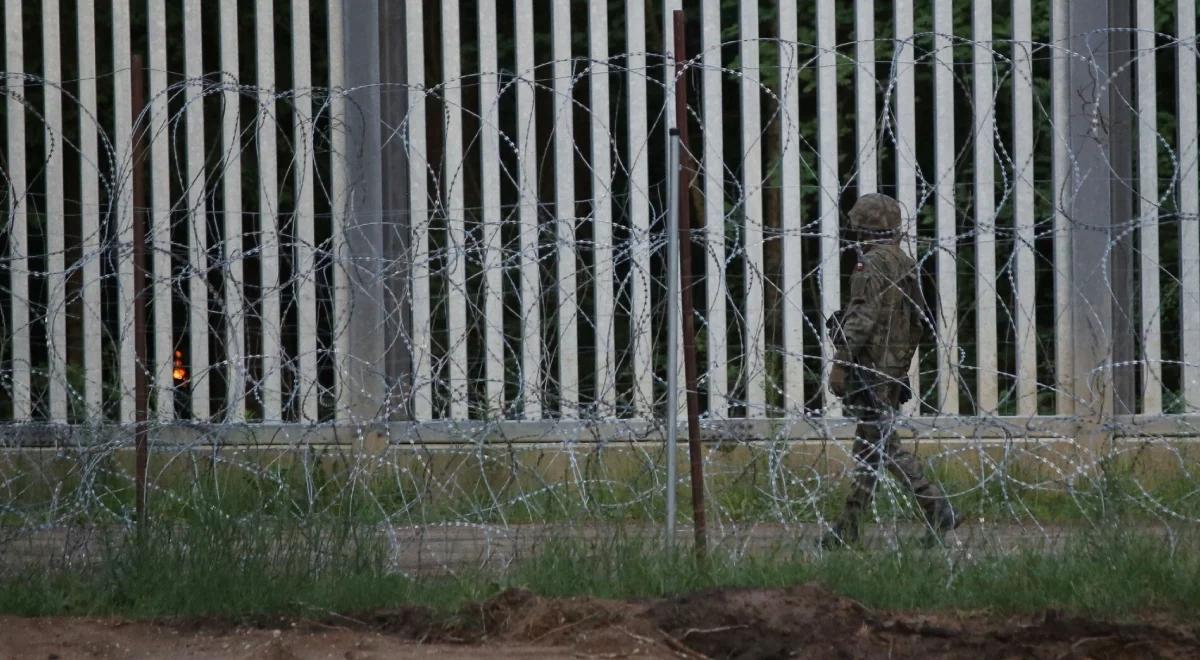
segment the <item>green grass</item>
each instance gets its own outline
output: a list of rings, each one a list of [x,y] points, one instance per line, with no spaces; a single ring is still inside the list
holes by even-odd
[[[117,528],[96,530],[99,560],[84,566],[55,564],[27,568],[0,579],[0,611],[25,615],[84,614],[91,615],[112,614],[132,617],[203,616],[249,617],[279,614],[322,616],[330,612],[364,611],[402,603],[417,603],[445,610],[480,595],[471,591],[484,580],[412,580],[388,571],[387,548],[374,531],[330,516],[283,520],[262,516],[237,521],[218,514],[183,525],[152,524],[140,532],[123,533]],[[461,590],[451,587],[461,581]]]
[[[923,550],[870,553],[843,551],[808,560],[780,555],[733,560],[718,557],[701,570],[690,554],[667,555],[622,543],[585,552],[571,546],[558,547],[516,569],[507,579],[541,594],[556,596],[589,595],[618,598],[662,596],[715,587],[780,587],[814,581],[872,607],[899,610],[986,610],[1001,613],[1030,612],[1053,608],[1083,614],[1118,618],[1149,611],[1188,617],[1200,612],[1200,551],[1182,541],[1172,547],[1160,538],[1119,535],[1114,532],[1082,534],[1055,551],[1034,550],[967,558]]]
[[[1200,615],[1200,550],[1193,531],[1169,545],[1160,538],[1127,533],[1171,518],[1162,511],[1200,519],[1200,487],[1188,469],[1147,483],[1130,470],[1108,465],[1104,479],[1076,482],[1069,491],[1038,473],[1024,473],[1015,465],[987,480],[942,468],[937,475],[967,520],[1003,524],[1030,521],[1083,531],[1057,550],[963,557],[936,552],[842,553],[813,558],[803,553],[778,552],[734,561],[718,555],[702,568],[686,553],[670,554],[635,533],[662,520],[661,476],[648,471],[611,475],[602,460],[584,465],[581,481],[568,476],[550,484],[524,481],[538,466],[515,468],[491,459],[457,467],[461,483],[434,477],[433,469],[396,471],[349,485],[345,471],[296,464],[204,470],[156,483],[151,495],[152,522],[135,535],[122,531],[132,515],[132,486],[115,465],[97,466],[88,479],[65,479],[56,486],[57,509],[26,480],[48,479],[28,470],[15,480],[0,517],[0,556],[29,529],[44,523],[77,528],[99,539],[94,562],[53,564],[17,572],[0,558],[0,612],[34,615],[73,614],[141,617],[192,616],[254,617],[267,615],[326,616],[331,612],[354,613],[412,604],[447,614],[513,585],[556,596],[656,597],[714,587],[769,587],[816,581],[874,607],[902,609],[978,609],[1014,612],[1053,608],[1108,617],[1149,610],[1183,616]],[[606,526],[614,535],[591,544],[554,542],[501,575],[469,570],[448,576],[413,579],[389,571],[389,551],[376,530],[384,522],[397,525],[562,523]],[[772,480],[762,461],[710,476],[708,499],[711,514],[723,522],[806,522],[834,516],[847,484],[823,482],[810,496],[802,469],[793,481]],[[905,494],[889,495],[884,484],[875,513],[881,520],[917,520],[912,500]],[[680,503],[689,501],[686,485],[679,487]]]
[[[183,526],[154,526],[100,545],[98,561],[86,566],[48,566],[0,576],[0,612],[24,615],[115,615],[131,617],[209,617],[248,618],[279,615],[321,618],[333,612],[349,615],[407,605],[425,606],[444,616],[509,587],[523,587],[545,596],[660,597],[716,587],[778,587],[814,581],[875,608],[906,610],[986,610],[998,613],[1032,612],[1051,608],[1086,615],[1120,618],[1151,612],[1185,619],[1200,614],[1200,552],[1192,537],[1169,543],[1160,536],[1131,534],[1113,526],[1078,534],[1058,549],[975,556],[937,551],[837,552],[814,558],[799,552],[779,552],[735,559],[717,553],[701,567],[687,550],[668,552],[651,541],[618,532],[596,542],[549,542],[538,554],[503,573],[472,571],[413,579],[387,571],[387,549],[376,534],[332,517],[284,521],[265,517],[240,521],[215,516]]]
[[[505,524],[572,522],[584,519],[600,522],[655,522],[664,519],[663,476],[649,461],[614,471],[601,460],[583,460],[580,473],[545,477],[538,464],[518,465],[502,455],[473,456],[465,453],[453,467],[418,462],[382,468],[351,486],[346,468],[324,466],[316,459],[307,466],[294,462],[261,466],[199,463],[185,472],[157,476],[151,496],[155,513],[183,523],[214,509],[235,517],[264,514],[283,516],[330,514],[354,519],[361,523],[421,524],[434,521]],[[932,472],[967,518],[1018,522],[1035,520],[1051,524],[1089,522],[1115,513],[1154,520],[1165,511],[1186,518],[1200,518],[1200,486],[1195,465],[1186,465],[1148,481],[1127,468],[1112,468],[1103,482],[1078,481],[1068,488],[1057,475],[1036,473],[1018,464],[975,474],[960,466],[940,464]],[[799,467],[772,473],[761,454],[737,465],[715,462],[707,482],[709,508],[723,519],[744,522],[810,522],[835,516],[848,486],[845,479],[827,479]],[[121,520],[133,505],[133,489],[130,477],[110,456],[84,475],[75,472],[58,479],[53,471],[26,470],[6,478],[11,495],[0,509],[0,525],[18,525],[32,521],[86,524],[90,522]],[[880,518],[915,517],[911,499],[904,493],[888,494],[886,483],[877,502]],[[682,503],[690,498],[685,482],[677,489]],[[61,508],[46,510],[52,500]]]

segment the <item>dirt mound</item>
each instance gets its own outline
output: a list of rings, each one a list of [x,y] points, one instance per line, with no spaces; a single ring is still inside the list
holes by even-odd
[[[584,598],[546,599],[523,590],[510,590],[477,607],[477,642],[499,641],[567,645],[586,653],[628,653],[633,651],[716,658],[781,658],[804,657],[855,658],[939,657],[954,658],[1179,658],[1200,656],[1200,641],[1193,630],[1146,624],[1113,624],[1050,614],[999,620],[978,615],[882,615],[815,585],[803,585],[784,589],[713,590],[667,600],[626,602]]]
[[[422,608],[402,608],[352,616],[335,615],[323,620],[266,618],[256,621],[191,620],[152,623],[101,619],[0,617],[0,658],[94,658],[165,657],[253,660],[302,660],[332,657],[360,659],[397,657],[521,659],[572,657],[723,658],[1189,658],[1200,657],[1199,629],[1154,623],[1115,624],[1050,613],[1005,619],[979,614],[920,615],[876,612],[812,584],[780,589],[729,589],[708,591],[670,599],[621,601],[589,598],[554,599],[516,588],[463,610],[449,622]]]
[[[836,596],[816,586],[805,585],[785,590],[713,590],[655,604],[649,611],[660,629],[685,645],[707,656],[739,658],[791,657],[802,650],[807,657],[833,657],[844,656],[863,657],[873,645],[871,640],[872,618],[867,609],[850,600]]]
[[[478,643],[489,643],[494,641],[570,645],[581,653],[598,655],[629,652],[631,647],[638,647],[644,655],[648,647],[662,647],[664,642],[652,619],[645,617],[646,605],[641,603],[589,598],[554,599],[541,597],[523,589],[510,589],[479,605],[465,609],[454,637],[470,639]]]

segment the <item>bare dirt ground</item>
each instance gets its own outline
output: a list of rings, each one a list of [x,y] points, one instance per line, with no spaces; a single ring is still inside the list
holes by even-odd
[[[808,584],[785,589],[709,591],[668,600],[614,601],[587,598],[546,599],[521,590],[510,590],[487,602],[468,607],[447,622],[417,608],[314,620],[267,620],[239,624],[217,621],[128,622],[119,620],[0,617],[0,657],[45,660],[139,658],[159,658],[263,660],[413,658],[761,658],[1200,658],[1200,625],[1181,626],[1162,621],[1114,624],[1047,613],[1004,619],[984,614],[913,615],[870,611],[857,603]]]

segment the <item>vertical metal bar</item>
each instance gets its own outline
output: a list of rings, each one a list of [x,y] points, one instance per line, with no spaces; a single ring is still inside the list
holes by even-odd
[[[383,419],[389,402],[386,379],[388,363],[383,322],[385,318],[382,257],[384,257],[381,109],[379,82],[381,78],[379,9],[377,1],[333,2],[330,6],[329,38],[330,80],[334,95],[332,106],[333,134],[333,216],[331,240],[336,257],[334,270],[335,348],[337,366],[337,417],[342,420],[353,420],[359,424]],[[354,441],[359,442],[366,436],[356,433]]]
[[[783,112],[775,121],[782,121],[781,169],[780,224],[782,232],[784,357],[785,410],[793,414],[803,414],[805,407],[804,384],[804,333],[802,239],[804,220],[801,213],[799,103],[799,51],[796,1],[782,0],[779,6],[779,53]]]
[[[93,0],[77,0],[77,31],[79,76],[80,130],[80,161],[81,245],[83,315],[84,415],[86,419],[100,420],[104,418],[102,395],[103,376],[102,347],[103,326],[101,315],[101,271],[99,179],[98,122],[95,21]]]
[[[631,334],[633,346],[632,364],[634,385],[633,400],[634,416],[644,419],[649,418],[653,407],[653,364],[651,354],[653,334],[650,307],[650,289],[652,279],[650,269],[650,222],[647,138],[647,92],[645,6],[644,0],[626,0],[626,9],[628,65],[628,132],[630,180],[630,209],[631,235],[629,249],[632,261],[631,286]]]
[[[1109,42],[1106,0],[1073,0],[1069,5],[1068,24],[1071,58],[1067,69],[1070,100],[1067,129],[1072,169],[1063,201],[1070,225],[1071,247],[1071,313],[1073,318],[1074,388],[1077,415],[1091,422],[1089,429],[1075,435],[1080,446],[1088,450],[1107,435],[1094,424],[1110,411],[1113,400],[1111,364],[1113,304],[1111,281],[1112,234],[1111,175],[1109,151],[1107,88],[1095,85],[1096,78],[1107,78]]]
[[[147,294],[145,264],[145,245],[146,231],[144,219],[147,211],[145,173],[146,160],[144,139],[148,128],[143,80],[146,73],[141,55],[133,55],[130,70],[117,75],[131,77],[131,111],[138,120],[133,125],[134,132],[131,136],[130,160],[132,179],[132,247],[130,259],[132,263],[132,284],[135,291],[133,317],[134,350],[137,362],[135,381],[135,508],[138,522],[144,522],[146,513],[146,478],[148,458],[148,394],[147,371],[148,361],[146,315]]]
[[[1137,104],[1138,126],[1138,219],[1140,246],[1142,365],[1142,413],[1149,415],[1162,414],[1162,367],[1160,273],[1158,211],[1160,204],[1158,157],[1156,66],[1156,31],[1153,2],[1137,2],[1136,6]]]
[[[520,276],[520,296],[522,311],[522,323],[521,388],[524,418],[528,420],[540,419],[542,415],[542,389],[541,303],[538,248],[539,238],[538,173],[538,153],[535,106],[536,78],[533,55],[533,13],[532,0],[516,0],[515,33],[517,73],[523,80],[517,87],[517,132],[519,167]]]
[[[328,76],[330,127],[330,185],[328,193],[331,212],[329,251],[333,258],[333,293],[334,301],[332,346],[325,348],[332,351],[335,375],[334,390],[335,407],[334,416],[339,422],[352,417],[348,402],[352,395],[352,388],[346,376],[346,364],[349,353],[349,284],[344,261],[345,247],[346,199],[349,195],[345,160],[346,148],[345,122],[346,118],[343,18],[342,0],[328,0],[327,7],[329,20],[327,28],[329,69]]]
[[[998,391],[996,274],[994,148],[995,120],[995,98],[992,75],[992,0],[976,0],[974,4],[973,25],[974,169],[975,244],[976,348],[977,377],[976,414],[993,415],[997,413]]]
[[[904,248],[910,257],[916,257],[917,221],[917,134],[915,70],[916,62],[913,58],[912,13],[912,0],[899,0],[895,2],[896,70],[895,102],[896,124],[896,198],[908,219],[905,228]]]
[[[665,96],[667,102],[666,107],[669,111],[675,107],[674,95],[676,91],[674,81],[676,70],[670,59],[675,56],[675,48],[674,30],[675,26],[674,12],[681,9],[683,0],[661,0],[662,14],[662,30],[663,40],[660,52],[664,53],[663,79]],[[686,144],[681,144],[680,158],[686,160]],[[668,149],[671,138],[668,134]]]
[[[895,89],[896,137],[895,154],[897,199],[903,209],[907,221],[904,227],[905,237],[901,246],[910,257],[916,258],[917,218],[917,196],[916,173],[917,169],[915,112],[915,65],[913,39],[913,0],[897,0],[894,5],[896,52],[896,84]],[[919,349],[914,355],[909,372],[910,385],[913,392],[920,393]],[[912,415],[921,413],[920,396],[915,396],[903,406],[904,413]]]
[[[568,3],[555,3],[552,10],[552,61],[555,124],[554,135],[555,189],[555,208],[558,246],[557,253],[558,360],[559,370],[560,413],[564,418],[577,415],[579,401],[578,370],[577,304],[574,181],[573,102],[570,8]]]
[[[190,220],[189,235],[189,263],[191,271],[188,281],[189,309],[189,377],[192,419],[204,421],[210,417],[210,391],[208,337],[209,330],[207,273],[208,269],[207,186],[205,169],[204,84],[203,78],[201,0],[186,0],[184,14],[185,72],[188,82],[184,93],[187,128],[186,184]]]
[[[44,174],[46,190],[45,201],[47,234],[47,344],[49,360],[48,386],[50,422],[67,423],[67,376],[66,353],[67,348],[66,317],[64,214],[63,172],[67,149],[63,131],[62,104],[61,40],[59,25],[59,0],[44,0],[42,9],[44,17],[42,23],[44,94],[45,152],[46,156]]]
[[[1021,416],[1037,415],[1037,335],[1035,285],[1035,180],[1033,141],[1034,125],[1031,8],[1031,0],[1012,0],[1013,28],[1013,91],[1014,211],[1016,290],[1014,309],[1016,340],[1016,413]]]
[[[380,331],[385,338],[384,375],[387,390],[381,397],[385,402],[384,413],[388,419],[412,420],[411,412],[413,365],[412,323],[410,302],[412,273],[411,250],[412,229],[409,212],[408,185],[410,160],[405,133],[409,108],[407,69],[407,30],[405,2],[379,2],[378,42],[380,66],[379,72],[380,134],[381,227],[382,237],[381,254],[384,260],[381,270],[383,305]],[[494,27],[491,33],[481,31],[481,37],[494,38]],[[495,71],[497,66],[493,65],[486,71]]]
[[[280,301],[280,274],[279,191],[277,153],[277,115],[275,105],[275,70],[274,17],[273,0],[258,0],[255,15],[256,37],[256,82],[258,106],[256,116],[256,138],[259,186],[259,224],[261,296],[262,319],[260,327],[262,347],[260,393],[264,421],[282,421],[282,415],[282,336]]]
[[[224,237],[223,242],[225,313],[225,341],[227,384],[225,419],[229,421],[239,421],[245,418],[244,382],[245,378],[245,339],[244,326],[245,320],[243,282],[243,239],[241,142],[240,129],[237,3],[231,0],[222,0],[220,6],[220,21],[221,67],[224,76],[222,142],[223,155],[222,170]]]
[[[1109,73],[1107,96],[1107,122],[1110,212],[1109,286],[1112,298],[1111,317],[1112,356],[1113,405],[1110,412],[1117,414],[1132,414],[1136,412],[1138,395],[1136,383],[1136,334],[1134,290],[1135,269],[1133,230],[1127,224],[1134,218],[1133,189],[1135,184],[1133,170],[1133,138],[1134,120],[1132,70],[1132,38],[1133,18],[1130,13],[1131,1],[1107,2],[1107,28],[1108,52],[1105,64]]]
[[[334,117],[343,131],[334,145],[342,149],[333,169],[343,169],[342,188],[335,188],[334,194],[340,196],[333,235],[339,258],[334,296],[341,298],[336,324],[340,329],[337,346],[340,364],[339,408],[342,415],[357,422],[382,421],[390,401],[386,390],[387,354],[383,321],[385,317],[383,206],[381,104],[379,83],[381,76],[379,5],[377,0],[342,2],[336,22],[330,21],[330,46],[342,49],[331,53],[331,80],[340,91]],[[356,433],[356,443],[366,436]],[[334,37],[334,28],[344,30]]]
[[[682,342],[689,438],[689,452],[695,552],[702,561],[706,555],[707,539],[704,491],[703,454],[700,442],[698,372],[696,359],[691,244],[690,200],[689,189],[695,172],[691,156],[680,157],[680,144],[688,145],[687,81],[683,64],[686,60],[685,17],[683,10],[674,10],[673,15],[673,32],[675,60],[675,119],[677,136],[673,169],[676,194],[676,226],[673,233],[677,234],[676,247],[678,251],[677,268],[671,270],[672,276],[678,278],[678,290],[680,294]]]
[[[429,257],[428,234],[428,178],[430,165],[426,155],[426,104],[423,0],[408,0],[406,8],[407,60],[407,77],[409,100],[407,143],[406,147],[409,160],[408,175],[412,262],[412,299],[411,303],[413,367],[412,412],[414,420],[423,421],[432,419],[432,402]]]
[[[676,69],[673,63],[675,53],[674,44],[674,27],[673,12],[681,6],[681,0],[662,0],[655,5],[661,6],[662,45],[658,47],[651,43],[651,47],[662,53],[661,61],[662,81],[664,97],[664,112],[669,114],[675,107],[675,81]],[[681,374],[677,374],[676,381],[680,389],[676,394],[676,403],[682,407],[686,400],[686,394],[682,389],[684,380]],[[677,335],[678,344],[671,349],[682,355],[682,335]],[[686,157],[687,143],[680,143],[681,159]],[[669,149],[672,136],[667,135],[666,149]],[[682,370],[682,360],[676,366]],[[668,121],[668,126],[673,123]]]
[[[345,225],[346,221],[345,200],[348,195],[345,156],[346,143],[345,124],[346,119],[343,0],[327,0],[328,23],[327,30],[329,69],[328,78],[330,122],[330,199],[331,219],[330,252],[333,257],[333,287],[334,304],[332,349],[335,375],[335,420],[340,422],[353,418],[348,403],[352,395],[346,368],[346,358],[349,354],[349,283],[343,260],[345,256]]]
[[[1177,48],[1178,132],[1178,148],[1180,173],[1179,188],[1179,206],[1181,257],[1180,273],[1182,308],[1181,320],[1183,397],[1186,413],[1200,409],[1200,221],[1200,186],[1197,142],[1196,17],[1194,1],[1179,0],[1177,4],[1178,38]]]
[[[855,0],[855,32],[856,46],[855,50],[856,132],[858,179],[858,191],[860,195],[876,192],[878,183],[877,156],[875,77],[875,21],[874,0]]]
[[[952,43],[953,28],[951,0],[935,0],[934,14],[935,72],[934,90],[935,104],[935,162],[936,172],[935,191],[936,197],[938,310],[937,329],[939,410],[945,414],[958,414],[958,375],[955,363],[958,354],[956,228],[956,212],[955,208],[954,81]]]
[[[837,124],[837,64],[834,4],[833,0],[817,0],[818,70],[818,138],[820,201],[820,278],[822,317],[829,318],[840,308],[839,213],[840,186],[838,168]],[[832,340],[822,322],[822,384],[827,383],[834,356]],[[841,415],[840,401],[824,386],[824,402],[826,415],[833,416]]]
[[[354,393],[353,380],[348,377],[347,364],[350,351],[350,287],[346,260],[346,206],[349,195],[346,156],[346,39],[344,29],[342,0],[329,0],[329,75],[331,132],[329,140],[332,153],[330,168],[330,249],[334,257],[334,351],[336,403],[334,415],[338,421],[353,419],[353,411],[350,406]]]
[[[169,421],[175,417],[175,392],[173,375],[174,349],[172,302],[171,209],[169,172],[168,127],[166,18],[164,0],[149,0],[148,5],[149,70],[150,113],[148,126],[151,154],[152,187],[151,192],[151,220],[153,263],[154,353],[153,365],[156,419],[163,422]]]
[[[657,12],[661,8],[661,24],[662,44],[650,44],[651,50],[660,53],[661,71],[664,96],[664,110],[668,113],[672,112],[675,106],[675,90],[674,77],[676,72],[673,60],[675,54],[674,47],[674,11],[682,8],[682,0],[658,0],[650,5]],[[687,144],[680,144],[681,158],[686,158]],[[671,136],[667,135],[664,147],[669,150],[670,146]],[[681,391],[680,396],[681,403],[684,397]],[[683,350],[680,345],[677,350]]]
[[[677,505],[677,473],[679,409],[679,370],[680,320],[681,316],[679,270],[679,195],[669,194],[678,188],[680,148],[677,128],[671,128],[669,132],[667,172],[668,207],[666,232],[667,238],[667,291],[666,312],[667,316],[666,427],[666,541],[668,549],[674,545]]]
[[[350,289],[347,272],[346,255],[346,205],[349,195],[346,156],[347,138],[346,134],[345,47],[343,0],[328,0],[328,45],[331,128],[330,143],[332,155],[330,168],[331,226],[330,246],[335,259],[333,270],[334,317],[333,322],[334,333],[333,344],[335,371],[335,420],[342,421],[353,419],[354,415],[350,404],[354,396],[353,379],[349,377],[347,366],[350,360]]]
[[[746,416],[751,417],[766,416],[766,372],[764,334],[764,322],[763,217],[762,194],[763,185],[761,143],[762,130],[760,109],[761,75],[759,60],[758,0],[741,0],[739,19],[742,74],[740,78],[742,116],[740,120],[744,160],[743,164],[744,224],[743,228],[745,261],[744,336],[744,367],[747,386],[746,403]]]
[[[479,55],[481,114],[481,181],[483,208],[483,265],[485,276],[485,367],[487,410],[499,418],[503,418],[504,372],[504,319],[502,258],[499,134],[499,110],[498,61],[496,31],[496,9],[494,0],[479,0],[478,10],[479,32]]]
[[[702,29],[703,98],[702,103],[704,126],[703,134],[704,214],[706,254],[706,286],[707,351],[708,414],[719,419],[728,415],[726,276],[724,165],[722,78],[720,0],[703,0]]]
[[[532,0],[516,0],[515,7],[514,35],[515,39],[517,74],[522,80],[516,87],[517,114],[518,192],[519,252],[519,286],[521,306],[521,345],[518,395],[525,419],[539,419],[541,415],[540,375],[541,371],[540,329],[540,309],[538,267],[537,151],[534,142],[536,136],[534,102],[535,95],[532,42]]]
[[[1060,415],[1070,415],[1075,411],[1074,384],[1073,323],[1071,313],[1071,267],[1072,259],[1070,223],[1063,200],[1068,188],[1071,155],[1068,130],[1068,113],[1069,107],[1068,76],[1069,48],[1068,39],[1067,0],[1052,0],[1052,75],[1051,79],[1052,99],[1052,124],[1055,128],[1052,152],[1052,182],[1054,214],[1053,227],[1054,242],[1055,342],[1056,389],[1056,412]]]
[[[445,196],[442,206],[447,217],[449,262],[447,270],[449,296],[447,301],[449,342],[449,352],[450,418],[455,419],[467,419],[469,407],[469,390],[467,380],[467,331],[466,304],[468,297],[466,286],[466,258],[468,250],[466,245],[462,133],[462,91],[459,18],[458,0],[442,0],[441,15],[443,29],[442,52],[445,135],[443,172]]]
[[[132,223],[134,211],[131,181],[123,180],[118,183],[115,215],[119,247],[118,270],[118,317],[119,337],[118,346],[120,382],[120,419],[123,424],[135,422],[135,373],[139,368],[136,362],[135,346],[130,334],[136,331],[133,318],[136,292],[134,288],[132,260],[127,251],[132,244],[134,236]],[[113,49],[115,118],[114,145],[122,173],[128,175],[128,168],[132,161],[132,126],[131,89],[130,7],[128,0],[118,0],[113,3],[112,45]]]
[[[6,54],[7,138],[8,148],[7,161],[8,185],[10,189],[9,216],[10,233],[9,250],[10,293],[11,297],[12,383],[13,421],[28,421],[32,419],[31,360],[31,342],[29,300],[28,219],[28,194],[26,178],[24,75],[22,4],[19,0],[6,0]]]
[[[590,79],[591,111],[591,154],[594,251],[593,255],[595,275],[596,397],[598,407],[603,415],[615,415],[616,397],[616,362],[613,251],[612,182],[610,108],[608,33],[608,9],[606,0],[589,0],[589,47],[592,71]]]
[[[312,61],[309,10],[309,0],[293,0],[291,16],[293,84],[295,88],[293,150],[300,152],[294,157],[295,205],[294,225],[296,266],[293,270],[296,278],[299,310],[310,310],[316,308],[315,235],[315,137],[313,124]],[[300,422],[314,422],[318,420],[317,353],[317,316],[310,313],[297,313],[297,332],[296,383]]]

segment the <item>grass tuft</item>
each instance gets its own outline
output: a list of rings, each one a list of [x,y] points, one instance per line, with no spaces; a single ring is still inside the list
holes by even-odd
[[[1003,614],[1052,609],[1117,619],[1150,612],[1186,618],[1200,615],[1200,552],[1193,540],[1110,529],[1078,533],[1054,548],[975,556],[959,551],[836,552],[816,557],[793,550],[739,557],[716,553],[701,566],[686,547],[668,552],[655,541],[617,531],[601,540],[549,542],[534,556],[501,572],[470,571],[415,578],[390,571],[388,546],[374,528],[325,518],[303,520],[260,517],[248,522],[215,516],[183,525],[156,525],[136,534],[116,535],[99,544],[95,560],[85,565],[42,565],[0,575],[0,612],[30,616],[65,615],[115,615],[134,618],[303,616],[316,618],[416,605],[446,615],[512,586],[554,597],[653,598],[723,587],[771,588],[814,581],[874,608],[898,610],[986,610]]]

